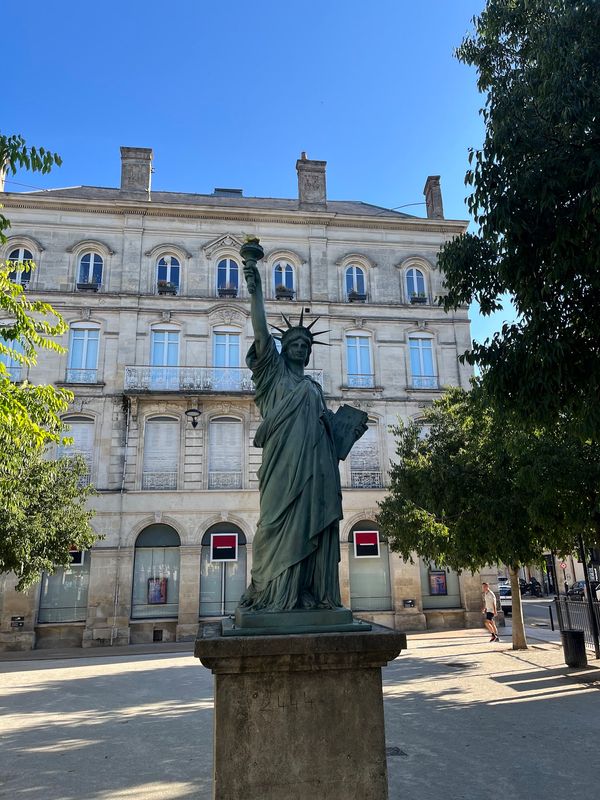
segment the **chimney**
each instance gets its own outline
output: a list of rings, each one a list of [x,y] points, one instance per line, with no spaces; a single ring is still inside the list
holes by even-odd
[[[430,219],[443,219],[444,217],[442,197],[440,183],[440,176],[428,176],[423,192],[426,200],[427,216]]]
[[[150,200],[153,151],[149,148],[121,147],[121,184],[120,188],[122,195],[130,199]]]
[[[301,158],[297,160],[296,165],[298,176],[298,181],[299,203],[301,209],[326,210],[326,161],[319,161],[307,159],[305,151],[301,153]]]

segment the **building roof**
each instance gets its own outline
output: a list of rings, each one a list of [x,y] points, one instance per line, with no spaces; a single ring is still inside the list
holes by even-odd
[[[151,202],[161,205],[170,205],[209,206],[242,209],[259,209],[285,211],[302,211],[298,199],[229,196],[157,191],[151,191]],[[119,189],[88,186],[75,186],[63,188],[43,190],[21,193],[25,197],[34,197],[38,196],[95,201],[116,201],[131,200],[131,196],[124,195]],[[358,201],[328,200],[322,210],[328,213],[352,216],[361,216],[403,219],[422,219],[413,215]]]

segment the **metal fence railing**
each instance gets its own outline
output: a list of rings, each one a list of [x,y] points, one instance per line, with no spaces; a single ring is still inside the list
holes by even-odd
[[[560,631],[571,630],[580,630],[584,632],[585,643],[587,648],[595,649],[594,636],[594,629],[592,619],[592,611],[587,600],[573,600],[569,598],[561,597],[555,597],[554,603]],[[593,611],[596,621],[596,630],[600,630],[600,601],[594,600],[592,603]]]

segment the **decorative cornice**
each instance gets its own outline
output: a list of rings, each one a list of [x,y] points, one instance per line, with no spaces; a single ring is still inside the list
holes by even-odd
[[[213,254],[221,250],[230,250],[238,254],[243,243],[241,239],[232,234],[228,233],[229,234],[222,235],[212,240],[201,248],[208,258],[212,258]]]
[[[66,248],[65,252],[70,253],[83,249],[91,248],[95,247],[105,251],[109,255],[114,255],[115,251],[111,247],[101,240],[89,238],[91,239],[79,240]]]
[[[394,219],[356,215],[342,215],[330,212],[283,211],[275,210],[250,208],[246,210],[208,207],[192,207],[184,205],[141,207],[121,201],[85,201],[77,199],[70,200],[63,198],[55,200],[46,196],[42,197],[24,199],[18,195],[6,194],[1,199],[6,208],[36,209],[41,208],[62,211],[76,211],[86,213],[124,215],[135,214],[157,217],[184,218],[200,220],[217,220],[243,223],[246,227],[250,223],[273,223],[299,225],[321,225],[334,228],[360,228],[372,230],[418,231],[454,235],[466,231],[469,222],[462,220],[439,220],[416,218]]]

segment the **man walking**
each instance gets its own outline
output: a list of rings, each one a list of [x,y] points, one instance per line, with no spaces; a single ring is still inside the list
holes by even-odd
[[[483,606],[482,611],[485,615],[484,623],[486,627],[491,634],[490,642],[498,642],[500,641],[497,628],[494,619],[497,613],[496,596],[490,589],[489,584],[484,582],[482,583],[483,597]]]

